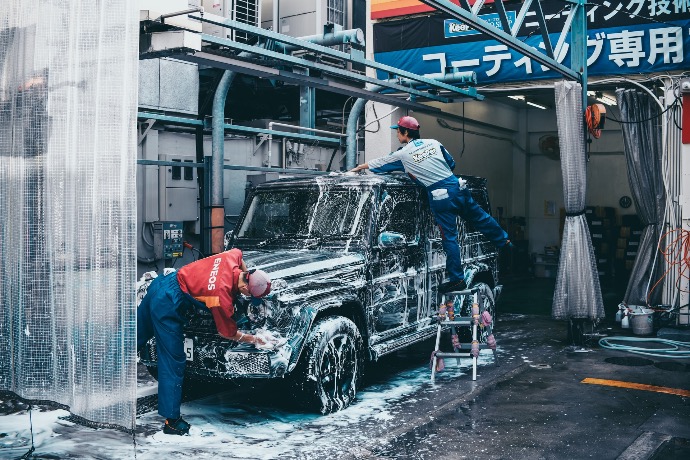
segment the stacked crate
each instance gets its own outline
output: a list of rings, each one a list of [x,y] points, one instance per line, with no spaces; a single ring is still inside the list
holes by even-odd
[[[617,216],[616,207],[589,206],[584,210],[594,250],[598,273],[600,278],[628,278],[637,254],[642,233],[644,227],[637,215],[629,215]],[[560,236],[562,241],[565,218],[565,210],[561,207],[560,214]]]
[[[640,240],[644,226],[637,215],[624,215],[621,219],[616,246],[615,257],[615,273],[616,277],[627,278],[631,272],[639,247]]]
[[[612,207],[590,206],[586,208],[585,214],[592,241],[599,277],[604,278],[613,277],[613,266],[614,250],[618,233],[616,217],[616,209]]]
[[[554,278],[557,276],[559,261],[559,246],[545,246],[543,253],[532,254],[532,263],[535,277],[540,278]]]

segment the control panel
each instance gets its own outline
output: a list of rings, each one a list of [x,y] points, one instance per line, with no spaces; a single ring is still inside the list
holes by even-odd
[[[154,251],[156,259],[173,259],[182,257],[183,251],[183,222],[154,222]]]

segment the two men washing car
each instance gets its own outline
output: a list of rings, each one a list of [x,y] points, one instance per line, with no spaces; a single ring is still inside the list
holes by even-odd
[[[184,267],[178,272],[155,278],[138,310],[138,346],[142,347],[154,335],[158,353],[159,401],[159,413],[166,418],[164,433],[186,435],[190,425],[180,417],[181,390],[186,358],[183,349],[185,312],[194,308],[207,308],[211,311],[219,334],[224,337],[242,343],[253,343],[259,348],[264,345],[262,337],[238,331],[233,317],[235,297],[242,294],[260,298],[269,293],[271,281],[264,272],[248,270],[238,248],[200,260]],[[455,162],[445,148],[436,140],[420,138],[418,121],[411,117],[402,117],[393,128],[404,147],[394,153],[355,167],[353,172],[369,169],[378,174],[403,170],[428,192],[431,211],[442,232],[443,247],[446,254],[446,270],[449,280],[441,285],[442,292],[462,290],[466,289],[458,239],[457,215],[469,221],[490,240],[500,247],[510,244],[505,230],[473,200],[469,190],[461,185],[453,174]]]

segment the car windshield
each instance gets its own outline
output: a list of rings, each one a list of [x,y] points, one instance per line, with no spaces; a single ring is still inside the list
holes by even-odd
[[[241,238],[269,239],[279,237],[305,238],[351,238],[362,234],[364,223],[367,219],[371,203],[371,189],[353,188],[315,188],[261,190],[254,195],[246,215],[239,228],[237,236]]]

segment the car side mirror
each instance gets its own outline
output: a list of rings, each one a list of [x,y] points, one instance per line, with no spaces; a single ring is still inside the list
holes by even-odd
[[[407,245],[407,240],[405,236],[399,233],[393,232],[384,231],[379,235],[378,240],[378,244],[380,248],[398,248],[403,247]]]
[[[231,230],[224,234],[224,246],[225,250],[227,250],[231,248],[234,241],[234,230]]]

